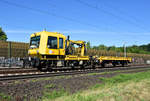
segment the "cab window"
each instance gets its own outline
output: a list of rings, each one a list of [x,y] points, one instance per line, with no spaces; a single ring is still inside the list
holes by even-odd
[[[57,37],[53,37],[49,36],[48,39],[47,47],[51,49],[57,49]]]
[[[59,38],[59,48],[62,49],[63,49],[63,38]]]
[[[31,37],[30,46],[30,48],[38,48],[40,43],[40,36],[34,36],[36,37]]]

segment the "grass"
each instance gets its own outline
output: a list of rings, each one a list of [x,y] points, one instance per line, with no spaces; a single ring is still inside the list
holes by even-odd
[[[55,87],[55,85],[53,84],[49,84],[44,87],[46,89],[50,89]]]
[[[95,73],[83,74],[86,75],[104,75],[113,73],[117,73],[126,72],[131,72],[136,70],[117,70],[115,71],[111,71],[105,72]],[[142,69],[137,69],[140,70],[144,70]]]
[[[111,78],[99,78],[103,83],[101,84],[97,84],[90,89],[70,95],[66,94],[65,91],[61,92],[57,94],[56,92],[54,93],[53,94],[54,97],[46,97],[42,100],[45,101],[82,101],[150,101],[150,96],[149,98],[150,90],[150,71],[145,72],[136,73],[128,74],[120,74]],[[59,96],[56,96],[57,95]]]
[[[11,96],[6,95],[2,93],[0,93],[0,101],[11,101]]]
[[[50,90],[56,87],[56,85],[52,84],[47,84],[49,85],[45,85],[44,88],[45,88],[44,93],[43,99],[45,99],[45,101],[47,101],[55,99],[62,96],[67,96],[68,94],[63,88],[59,87],[59,92],[58,90],[54,90],[52,91]]]
[[[44,92],[44,96],[43,97],[44,101],[48,101],[53,100],[59,97],[66,96],[68,95],[68,93],[64,91],[66,90],[62,89],[58,91],[55,90],[51,92]]]
[[[55,77],[47,77],[43,78],[33,79],[30,81],[35,82],[41,81],[44,80],[42,81],[48,80],[61,79],[67,78],[65,79],[70,78],[72,77],[70,76],[57,76]]]
[[[120,74],[111,78],[100,78],[100,80],[101,80],[106,84],[113,84],[125,82],[132,80],[136,82],[142,80],[146,78],[150,78],[150,71],[146,72],[142,72],[129,74]]]
[[[123,70],[125,71],[117,70],[115,71],[110,71],[106,72],[94,73],[90,73],[85,75],[97,75],[101,74],[101,75],[105,74],[116,73],[128,71],[130,70]],[[130,71],[132,71],[131,69]]]

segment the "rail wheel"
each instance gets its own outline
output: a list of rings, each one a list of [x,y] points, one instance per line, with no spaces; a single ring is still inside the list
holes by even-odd
[[[92,69],[96,69],[96,66],[94,65],[92,65]]]
[[[125,65],[125,63],[120,64],[122,65],[123,68]]]
[[[52,72],[52,68],[47,68],[47,71]]]
[[[83,64],[82,66],[81,64],[80,69],[85,69]]]
[[[101,65],[102,67],[106,67],[106,63],[102,63]]]
[[[113,67],[116,67],[116,64],[114,63],[112,63]]]

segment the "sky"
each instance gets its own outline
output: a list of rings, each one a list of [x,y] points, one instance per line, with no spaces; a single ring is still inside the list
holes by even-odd
[[[109,46],[115,45],[116,46],[123,46],[124,43],[126,46],[147,44],[150,43],[150,14],[149,12],[150,8],[149,3],[150,5],[150,0],[0,0],[0,25],[4,31],[7,35],[9,41],[24,42],[29,42],[30,34],[42,31],[46,28],[46,31],[63,33],[65,36],[70,35],[71,40],[79,40],[90,41],[92,46],[103,44]]]

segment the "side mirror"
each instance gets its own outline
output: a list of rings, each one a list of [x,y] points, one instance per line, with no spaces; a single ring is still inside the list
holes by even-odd
[[[67,39],[68,40],[70,40],[70,36],[68,34]]]

